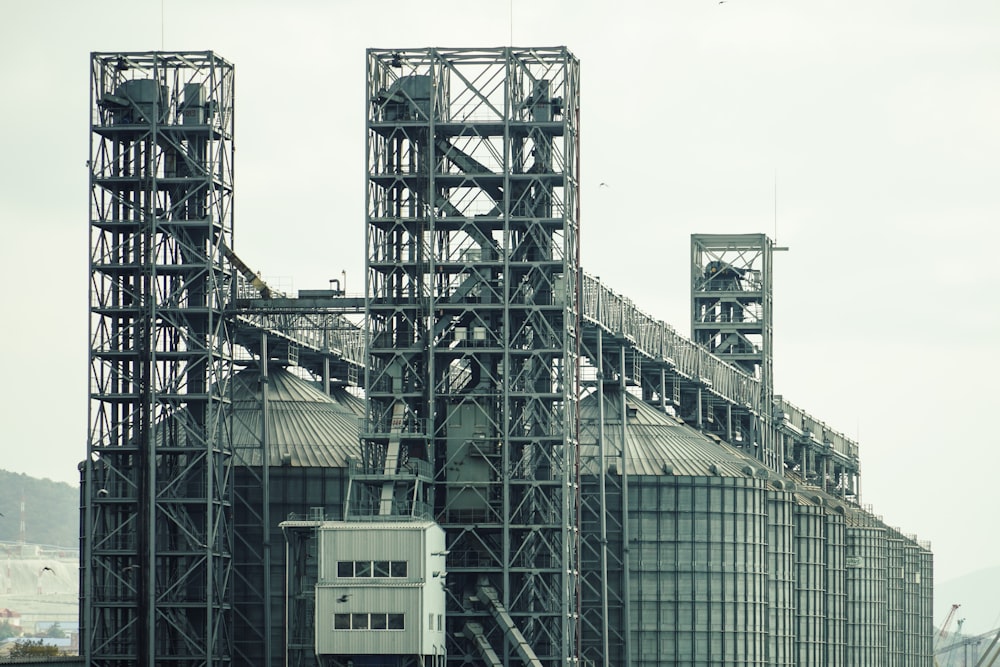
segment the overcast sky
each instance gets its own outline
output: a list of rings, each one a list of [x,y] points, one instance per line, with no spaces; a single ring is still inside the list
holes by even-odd
[[[0,467],[72,483],[86,450],[89,52],[121,50],[214,50],[236,65],[236,249],[248,263],[285,288],[322,288],[346,270],[348,292],[360,292],[364,279],[364,48],[424,47],[567,46],[580,58],[582,71],[582,252],[584,269],[687,334],[689,237],[693,233],[767,233],[792,250],[777,255],[775,274],[775,391],[861,443],[862,499],[888,522],[933,543],[938,582],[1000,563],[1000,430],[998,401],[1000,321],[1000,4],[995,0],[768,0],[413,2],[145,0],[94,2],[33,0],[4,3],[0,34],[0,185],[3,374]]]

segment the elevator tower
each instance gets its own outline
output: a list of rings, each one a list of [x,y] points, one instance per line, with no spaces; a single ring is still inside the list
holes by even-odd
[[[353,512],[381,516],[413,515],[431,517],[446,529],[449,660],[460,660],[476,646],[492,648],[505,664],[567,665],[578,656],[578,465],[577,461],[578,203],[578,138],[579,62],[565,48],[368,50],[367,71],[367,307],[370,361],[366,377],[367,413],[363,436],[363,473],[354,483]]]
[[[228,665],[232,655],[230,609],[232,594],[231,466],[228,395],[233,359],[230,328],[223,314],[230,296],[232,272],[223,250],[232,244],[233,142],[233,66],[212,52],[92,53],[91,57],[90,230],[90,395],[88,456],[83,465],[84,489],[81,651],[89,665]]]
[[[726,438],[754,449],[756,455],[774,470],[782,470],[782,456],[775,452],[776,439],[773,433],[773,297],[772,272],[774,247],[772,240],[763,234],[692,234],[691,239],[691,271],[692,339],[713,354],[760,381],[761,390],[759,404],[748,407],[758,418],[741,419],[741,414],[727,416],[727,431],[735,431],[735,436]]]

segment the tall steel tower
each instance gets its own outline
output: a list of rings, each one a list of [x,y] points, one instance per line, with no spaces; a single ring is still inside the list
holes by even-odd
[[[431,515],[446,529],[449,655],[458,662],[477,645],[493,650],[507,664],[571,665],[578,655],[578,461],[577,456],[578,210],[578,141],[579,63],[565,48],[369,50],[367,72],[367,312],[370,328],[366,423],[363,435],[363,487],[351,511],[386,516],[404,514]]]
[[[773,382],[773,296],[772,273],[774,244],[765,234],[692,234],[691,239],[691,271],[692,339],[710,352],[760,381],[761,387],[759,405],[749,406],[752,413],[750,420],[726,407],[727,415],[708,414],[713,423],[723,423],[728,439],[756,448],[758,457],[774,470],[782,470],[783,457],[774,451],[775,443],[772,424]]]
[[[228,385],[232,372],[232,342],[223,312],[229,300],[232,272],[222,249],[232,243],[233,147],[233,66],[212,52],[93,53],[91,57],[90,262],[90,431],[84,477],[82,653],[91,665],[228,665],[232,654],[230,623],[232,533]]]

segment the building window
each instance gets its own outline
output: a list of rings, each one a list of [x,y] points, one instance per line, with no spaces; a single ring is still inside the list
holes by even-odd
[[[337,577],[342,578],[406,578],[408,569],[406,561],[337,561]]]
[[[338,613],[333,616],[333,630],[404,630],[404,615],[400,613],[386,613],[376,612],[374,613]]]

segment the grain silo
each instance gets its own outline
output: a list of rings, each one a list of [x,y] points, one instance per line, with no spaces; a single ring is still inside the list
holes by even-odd
[[[278,524],[291,516],[304,514],[314,508],[330,516],[341,516],[346,492],[348,459],[356,456],[361,401],[340,386],[329,396],[283,367],[270,367],[264,375],[256,365],[236,374],[233,401],[235,568],[234,604],[235,656],[240,664],[267,664],[266,655],[274,665],[285,660],[286,644],[304,632],[311,644],[311,627],[303,629],[301,623],[290,624],[286,618],[284,588],[286,572],[285,541]]]

